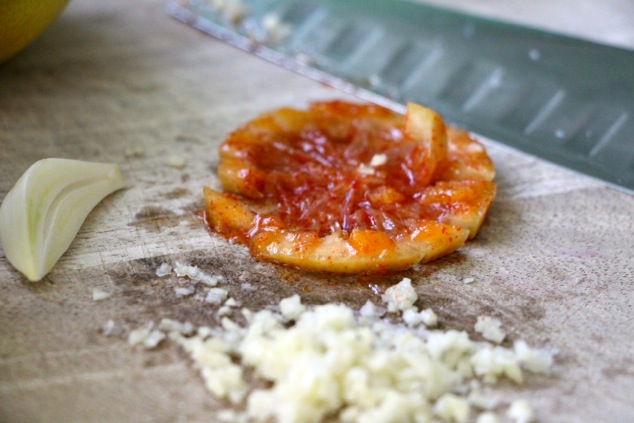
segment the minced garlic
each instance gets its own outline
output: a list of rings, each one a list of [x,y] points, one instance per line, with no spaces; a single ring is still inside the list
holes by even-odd
[[[207,294],[205,298],[205,302],[211,304],[220,304],[226,300],[228,296],[228,291],[221,288],[210,288],[207,292]]]
[[[411,284],[411,280],[408,278],[404,278],[400,283],[387,289],[382,297],[383,301],[387,303],[387,308],[389,312],[403,311],[411,308],[417,299],[417,295]]]
[[[152,349],[156,347],[166,338],[166,334],[162,331],[154,328],[154,325],[151,323],[143,327],[139,328],[130,332],[128,336],[128,344],[135,346],[141,346],[147,349]]]
[[[92,299],[95,301],[102,301],[107,299],[111,297],[112,293],[99,288],[95,288],[92,293]]]
[[[507,413],[510,418],[513,419],[514,423],[530,423],[534,418],[534,413],[532,408],[529,403],[525,400],[520,399],[512,402]]]
[[[499,423],[495,410],[504,405],[498,396],[487,394],[480,387],[481,382],[492,384],[503,377],[517,383],[523,382],[523,371],[548,373],[553,357],[545,350],[532,349],[523,341],[516,341],[513,348],[505,348],[495,343],[473,341],[464,331],[429,329],[437,325],[438,318],[431,308],[420,311],[414,306],[417,296],[410,279],[404,278],[400,283],[387,290],[382,297],[389,312],[401,314],[402,321],[382,318],[386,309],[368,300],[357,312],[342,304],[305,305],[298,294],[282,299],[276,308],[254,312],[246,308],[238,309],[238,303],[222,288],[210,287],[207,296],[218,309],[219,327],[195,327],[164,318],[156,329],[151,324],[129,334],[129,343],[155,348],[166,336],[176,341],[189,353],[200,371],[209,393],[234,405],[236,409],[221,410],[215,417],[217,421],[307,423],[334,420],[348,423],[381,421],[465,423],[474,419],[478,423]],[[516,400],[508,410],[508,416],[518,423],[527,423],[534,418],[529,403]],[[196,275],[199,271],[191,269],[184,273]]]
[[[309,307],[303,306],[298,295],[281,300],[279,313],[269,310],[254,312],[243,309],[247,323],[243,327],[225,316],[222,320],[222,331],[210,330],[192,337],[178,337],[179,341],[190,354],[201,371],[207,387],[215,396],[246,407],[240,419],[249,421],[306,422],[320,422],[333,416],[343,422],[381,421],[424,422],[436,418],[443,422],[466,423],[477,408],[497,406],[495,401],[485,401],[473,383],[475,376],[491,383],[502,376],[521,383],[521,371],[514,350],[470,340],[466,332],[450,331],[421,331],[380,318],[376,306],[368,301],[358,313],[343,304],[331,304]],[[257,389],[250,391],[244,375],[246,369],[252,369],[257,378]],[[478,415],[478,421],[484,423],[497,421],[493,410]],[[512,416],[523,416],[521,404],[515,406]],[[285,325],[290,320],[296,321],[291,326]],[[394,297],[387,295],[387,302],[392,301]]]
[[[501,321],[497,319],[487,316],[479,316],[475,325],[476,332],[480,332],[485,339],[498,343],[500,343],[506,338],[506,334],[501,328]]]
[[[281,300],[279,304],[281,314],[289,320],[298,320],[305,311],[305,306],[301,302],[300,296],[296,294],[288,298]]]

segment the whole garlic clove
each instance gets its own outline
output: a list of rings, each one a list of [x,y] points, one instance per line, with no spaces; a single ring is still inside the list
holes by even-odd
[[[66,159],[50,158],[35,162],[20,178],[6,196],[0,207],[0,242],[10,263],[31,281],[39,281],[48,273],[70,245],[90,211],[108,195],[124,187],[124,182],[117,164],[97,163]]]

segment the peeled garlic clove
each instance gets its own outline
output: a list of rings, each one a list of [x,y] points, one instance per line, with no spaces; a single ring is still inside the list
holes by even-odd
[[[0,242],[10,263],[31,281],[41,280],[51,269],[70,245],[90,211],[105,197],[125,185],[117,164],[105,164],[65,159],[49,158],[34,163],[20,178],[6,196],[0,208]]]

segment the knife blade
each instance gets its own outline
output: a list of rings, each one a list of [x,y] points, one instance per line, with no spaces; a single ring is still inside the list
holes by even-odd
[[[601,180],[618,189],[634,193],[634,51],[629,50],[405,0],[250,0],[234,1],[177,0],[168,4],[168,14],[204,32],[267,60],[362,98],[401,112],[408,101],[416,102],[436,110],[453,124],[530,154]]]

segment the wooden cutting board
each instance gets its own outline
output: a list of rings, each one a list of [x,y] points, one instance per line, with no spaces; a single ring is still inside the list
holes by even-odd
[[[128,346],[125,333],[165,317],[201,325],[217,325],[216,308],[203,302],[174,296],[175,278],[158,278],[154,271],[163,261],[195,264],[208,273],[224,275],[229,294],[254,311],[276,303],[282,298],[298,292],[305,303],[343,302],[357,308],[368,299],[379,301],[377,292],[407,275],[419,293],[419,307],[433,307],[445,328],[465,329],[475,337],[473,326],[478,315],[487,314],[501,319],[512,340],[523,338],[532,345],[557,349],[553,376],[530,377],[525,386],[504,386],[508,398],[529,397],[541,422],[634,422],[634,236],[634,197],[543,162],[485,141],[498,169],[498,197],[479,236],[458,253],[415,270],[383,278],[319,276],[254,262],[244,249],[209,235],[196,213],[202,208],[202,185],[216,186],[217,146],[232,129],[261,112],[282,106],[304,107],[309,101],[349,97],[232,49],[165,16],[161,0],[138,2],[76,0],[51,30],[16,59],[0,67],[0,199],[4,197],[22,172],[38,158],[61,157],[119,163],[129,186],[106,199],[90,215],[70,249],[43,282],[29,283],[13,270],[0,250],[0,422],[212,421],[221,403],[208,395],[189,359],[174,345],[168,343],[150,352]],[[125,330],[122,336],[105,337],[102,328],[110,319]],[[109,300],[95,302],[91,295],[96,287],[114,294]],[[172,155],[186,160],[183,169],[169,166]],[[145,153],[138,158],[125,154],[130,147],[142,147]],[[632,7],[613,0],[606,7]],[[245,291],[245,282],[256,288]]]

